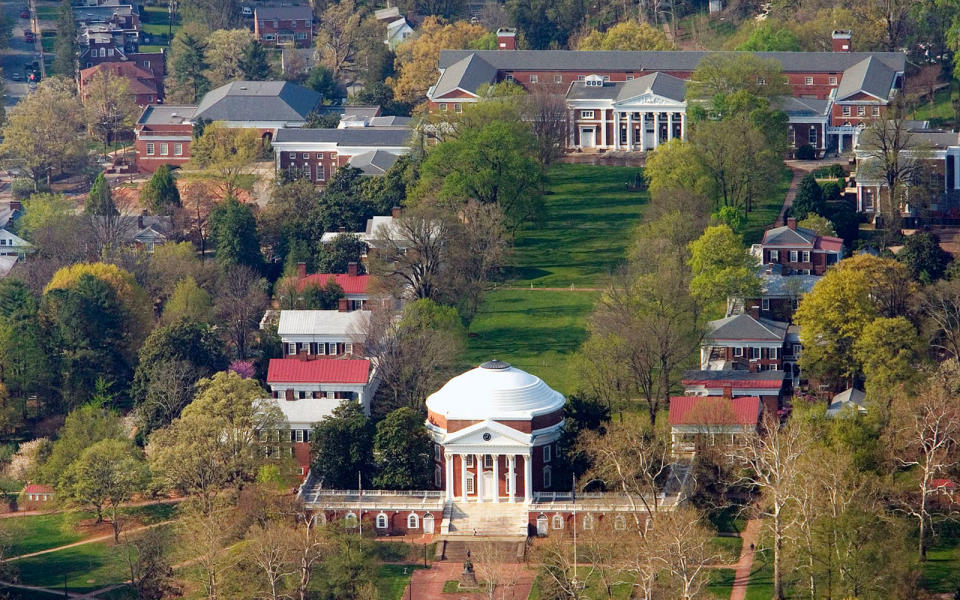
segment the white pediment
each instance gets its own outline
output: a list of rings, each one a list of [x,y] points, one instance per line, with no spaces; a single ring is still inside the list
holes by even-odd
[[[532,436],[500,423],[490,420],[486,420],[445,436],[443,443],[448,452],[463,452],[487,454],[492,453],[502,453],[506,451],[517,452],[528,451],[532,444]]]
[[[618,101],[614,104],[615,108],[623,108],[636,105],[644,106],[653,105],[669,105],[679,107],[685,106],[684,103],[649,92],[643,94]]]

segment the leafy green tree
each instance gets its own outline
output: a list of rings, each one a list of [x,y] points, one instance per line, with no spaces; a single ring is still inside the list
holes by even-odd
[[[300,291],[300,295],[303,299],[303,308],[307,310],[336,310],[340,299],[344,297],[344,289],[331,277],[323,286],[315,285],[310,285],[306,286]]]
[[[362,258],[367,252],[366,244],[355,234],[342,233],[334,237],[332,241],[319,247],[315,262],[315,268],[317,272],[326,273],[346,273],[350,263],[356,263],[358,267],[358,273],[363,273],[364,269]]]
[[[246,265],[258,270],[263,261],[259,243],[259,237],[254,216],[249,206],[238,201],[234,197],[229,197],[211,210],[210,221],[211,238],[215,239],[217,260],[223,265]]]
[[[740,236],[736,234],[726,225],[709,226],[700,238],[689,244],[691,255],[689,261],[693,276],[690,282],[691,293],[697,298],[706,303],[715,303],[723,301],[730,297],[750,297],[759,291],[759,282],[756,271],[756,261],[747,251]]]
[[[315,426],[311,443],[312,473],[319,478],[325,488],[338,489],[356,489],[359,474],[364,478],[363,485],[370,486],[373,461],[373,451],[374,427],[359,404],[354,402],[345,402],[334,409],[333,413]]]
[[[685,189],[704,192],[708,189],[707,175],[700,163],[696,147],[691,143],[676,138],[664,144],[660,144],[653,152],[648,153],[643,172],[651,193],[665,192],[680,189]]]
[[[674,50],[675,46],[669,41],[663,33],[649,24],[631,20],[618,23],[604,32],[594,29],[582,38],[578,46],[578,50],[616,50],[631,51],[654,50]]]
[[[114,411],[102,407],[88,404],[74,410],[67,415],[64,424],[59,431],[57,440],[53,443],[50,454],[39,470],[38,476],[40,481],[51,484],[58,484],[62,476],[73,463],[78,460],[85,450],[101,440],[126,438],[120,418]]]
[[[335,530],[332,535],[334,545],[329,557],[321,563],[315,578],[318,583],[317,600],[337,600],[345,598],[370,598],[376,593],[376,583],[378,579],[374,541],[359,537],[354,533]]]
[[[62,0],[58,9],[57,26],[56,25],[57,35],[55,39],[54,50],[55,55],[53,69],[56,74],[72,79],[76,76],[78,47],[77,38],[77,27],[74,16],[72,5],[69,0]]]
[[[240,185],[241,178],[252,162],[258,158],[263,150],[263,143],[257,130],[245,128],[230,128],[219,122],[215,122],[203,127],[203,133],[194,142],[191,149],[191,162],[200,168],[207,169],[216,174],[223,183],[224,195],[228,198],[236,198],[236,192]]]
[[[376,488],[397,490],[428,489],[433,486],[432,443],[423,424],[423,418],[414,408],[402,407],[391,412],[377,424],[373,445],[373,456],[378,472],[373,478],[373,484]]]
[[[178,282],[173,292],[164,306],[162,320],[165,324],[170,324],[180,320],[185,320],[200,323],[209,323],[213,316],[213,306],[210,294],[198,285],[195,279],[191,276],[187,276]]]
[[[814,213],[818,215],[824,214],[826,209],[826,202],[823,196],[823,191],[812,172],[803,177],[798,187],[791,209],[791,215],[799,220],[806,219],[809,213]]]
[[[318,251],[322,233],[325,229],[323,208],[319,202],[320,194],[315,185],[308,180],[299,179],[283,183],[275,187],[267,204],[258,214],[262,244],[271,260],[279,260],[292,269],[299,262],[306,262],[309,270],[316,271],[317,267],[313,262],[313,256]]]
[[[104,178],[104,174],[101,171],[94,180],[85,209],[85,213],[89,215],[103,217],[110,217],[118,215],[119,213],[112,198],[111,188]]]
[[[747,39],[736,47],[736,50],[757,52],[764,51],[802,51],[800,40],[791,30],[785,27],[775,27],[766,23],[755,26]]]
[[[744,53],[707,53],[697,66],[691,75],[686,92],[688,98],[712,100],[719,95],[724,96],[739,92],[756,97],[776,97],[790,94],[786,78],[782,73],[782,65],[776,59],[766,59],[754,54]]]
[[[142,452],[129,441],[120,439],[104,439],[86,448],[80,456],[65,472],[58,489],[62,496],[81,506],[89,507],[95,511],[98,523],[102,522],[105,509],[110,511],[115,543],[119,543],[119,536],[122,524],[119,513],[120,506],[131,499],[134,494],[145,490],[149,476]]]
[[[342,227],[349,231],[362,231],[367,220],[375,214],[373,207],[363,193],[363,187],[365,180],[360,170],[352,167],[340,167],[329,180],[320,197],[320,205],[323,212],[323,222],[325,231],[335,231]]]
[[[29,396],[35,395],[42,400],[43,406],[49,405],[55,394],[55,368],[50,356],[50,351],[44,346],[45,332],[39,320],[37,312],[33,311],[18,311],[10,315],[0,318],[0,367],[3,373],[3,381],[12,401],[20,406],[20,418],[26,418],[27,400]]]
[[[827,236],[836,237],[833,224],[827,219],[815,213],[808,213],[805,219],[798,221],[797,225],[799,227],[811,230],[822,236]]]
[[[328,68],[322,65],[317,64],[310,70],[304,85],[309,88],[319,93],[325,101],[331,101],[341,96],[340,85]]]
[[[202,34],[190,28],[184,28],[176,34],[172,44],[171,78],[174,84],[175,92],[174,96],[185,102],[196,103],[209,89],[210,83],[205,73],[209,66],[205,59],[206,44]]]
[[[869,400],[889,400],[898,387],[916,382],[919,372],[918,366],[922,363],[920,336],[912,323],[903,317],[877,318],[865,326],[861,335],[854,343],[853,354],[860,364],[866,379],[866,391]]]
[[[270,79],[272,74],[272,70],[267,58],[267,55],[263,47],[258,41],[254,40],[245,49],[240,62],[240,68],[243,73],[244,79],[252,81],[260,81]]]
[[[168,165],[164,164],[159,166],[151,177],[141,190],[140,197],[141,205],[149,207],[156,214],[166,215],[171,213],[173,209],[181,205],[180,195]]]
[[[896,258],[905,264],[915,280],[925,283],[929,283],[942,278],[951,260],[951,255],[941,248],[937,235],[933,233],[920,231],[905,238],[903,248],[897,253]]]
[[[576,0],[511,0],[505,4],[512,21],[521,32],[531,49],[547,49],[551,47],[567,47],[570,38],[581,26],[588,7],[586,3]]]

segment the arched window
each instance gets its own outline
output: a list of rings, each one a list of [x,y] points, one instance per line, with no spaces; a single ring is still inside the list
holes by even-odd
[[[357,527],[357,516],[353,512],[349,512],[344,516],[345,526],[349,528]]]
[[[582,526],[584,530],[592,530],[594,527],[594,517],[589,513],[583,514],[582,522]]]
[[[622,531],[626,529],[626,518],[622,515],[618,515],[615,517],[614,524],[615,530]]]
[[[325,525],[327,522],[326,515],[323,511],[315,514],[312,518],[312,522],[311,526],[315,527]]]
[[[548,529],[548,521],[547,516],[541,513],[537,519],[537,534],[540,536],[546,536]]]
[[[376,520],[376,529],[386,529],[388,526],[388,518],[386,514],[382,512],[377,515]]]
[[[552,484],[552,471],[551,467],[547,466],[543,470],[543,489],[549,489]]]
[[[419,519],[416,513],[410,513],[407,518],[407,529],[419,529]]]
[[[559,530],[564,528],[564,520],[563,516],[559,514],[555,514],[552,519],[552,529]]]

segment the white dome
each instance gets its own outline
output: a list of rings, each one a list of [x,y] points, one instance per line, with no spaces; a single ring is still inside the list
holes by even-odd
[[[527,419],[554,412],[563,408],[565,401],[563,395],[552,389],[539,378],[504,362],[493,360],[453,378],[439,390],[427,398],[426,405],[429,410],[450,420]]]

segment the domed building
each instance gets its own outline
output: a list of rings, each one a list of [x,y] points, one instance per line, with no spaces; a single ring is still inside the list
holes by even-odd
[[[475,502],[532,502],[534,493],[553,489],[552,465],[557,455],[556,443],[562,433],[565,398],[537,377],[498,360],[491,360],[452,379],[426,400],[427,414],[426,426],[435,444],[435,485],[444,490],[446,501]]]

